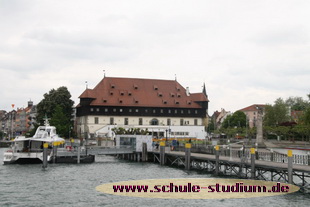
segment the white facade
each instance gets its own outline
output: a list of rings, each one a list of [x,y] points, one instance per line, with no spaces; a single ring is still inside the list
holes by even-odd
[[[112,129],[121,127],[126,129],[131,128],[138,128],[146,130],[146,129],[158,138],[166,137],[171,138],[193,138],[204,139],[206,136],[205,128],[203,124],[203,120],[200,118],[196,118],[186,117],[182,118],[170,117],[142,117],[130,117],[92,116],[85,116],[79,118],[77,123],[78,129],[80,133],[89,132],[90,135],[94,137],[101,136],[105,136],[113,138],[113,134]],[[158,120],[158,125],[150,125],[151,120]],[[111,124],[111,119],[112,119],[114,124]]]

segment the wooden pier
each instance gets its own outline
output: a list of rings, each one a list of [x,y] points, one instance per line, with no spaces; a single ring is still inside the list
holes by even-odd
[[[287,163],[257,160],[257,153],[253,147],[251,150],[250,156],[243,155],[240,157],[220,156],[219,146],[216,147],[214,154],[190,153],[191,145],[185,145],[185,152],[175,151],[171,151],[163,144],[158,151],[152,152],[153,161],[158,162],[162,165],[170,165],[183,167],[187,170],[194,169],[213,173],[217,175],[226,175],[249,179],[284,182],[301,186],[310,186],[310,165],[293,164],[293,154],[287,154]]]

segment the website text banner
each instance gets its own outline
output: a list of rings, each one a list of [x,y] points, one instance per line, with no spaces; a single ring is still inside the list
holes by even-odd
[[[299,187],[289,184],[277,182],[253,180],[233,179],[214,179],[192,178],[191,179],[185,178],[181,178],[179,179],[159,179],[139,180],[135,180],[103,184],[96,187],[96,190],[104,193],[122,196],[141,197],[171,199],[216,199],[239,198],[243,198],[260,197],[282,195],[295,192],[299,190]]]

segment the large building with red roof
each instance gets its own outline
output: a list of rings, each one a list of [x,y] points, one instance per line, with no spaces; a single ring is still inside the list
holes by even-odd
[[[132,128],[146,128],[150,131],[154,131],[153,135],[158,137],[163,136],[168,136],[166,131],[170,131],[169,136],[174,137],[180,136],[192,138],[204,138],[205,134],[205,127],[207,126],[208,108],[208,97],[204,85],[202,93],[190,93],[188,88],[185,88],[175,80],[142,79],[136,78],[127,78],[105,77],[92,89],[87,89],[79,96],[80,102],[77,107],[77,131],[82,137],[88,135],[94,137],[100,134],[104,134],[110,137],[111,129],[115,127]]]

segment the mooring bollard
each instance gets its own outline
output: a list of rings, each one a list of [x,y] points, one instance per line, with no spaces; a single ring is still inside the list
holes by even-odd
[[[288,182],[289,184],[293,184],[293,168],[292,170],[293,166],[293,155],[292,150],[288,150],[288,155],[287,153],[288,159]]]
[[[48,143],[44,143],[43,146],[43,166],[41,166],[45,169],[47,166],[47,153],[48,155],[47,151],[48,147]]]
[[[191,145],[190,143],[186,143],[185,146],[185,168],[186,170],[190,170],[191,164],[191,159],[190,161],[191,153]]]
[[[160,165],[164,165],[165,163],[165,142],[160,142]]]
[[[216,159],[215,174],[218,175],[219,173],[219,149],[220,149],[219,145],[216,145],[215,148]]]
[[[250,150],[251,156],[251,179],[255,179],[255,148],[251,148]]]

